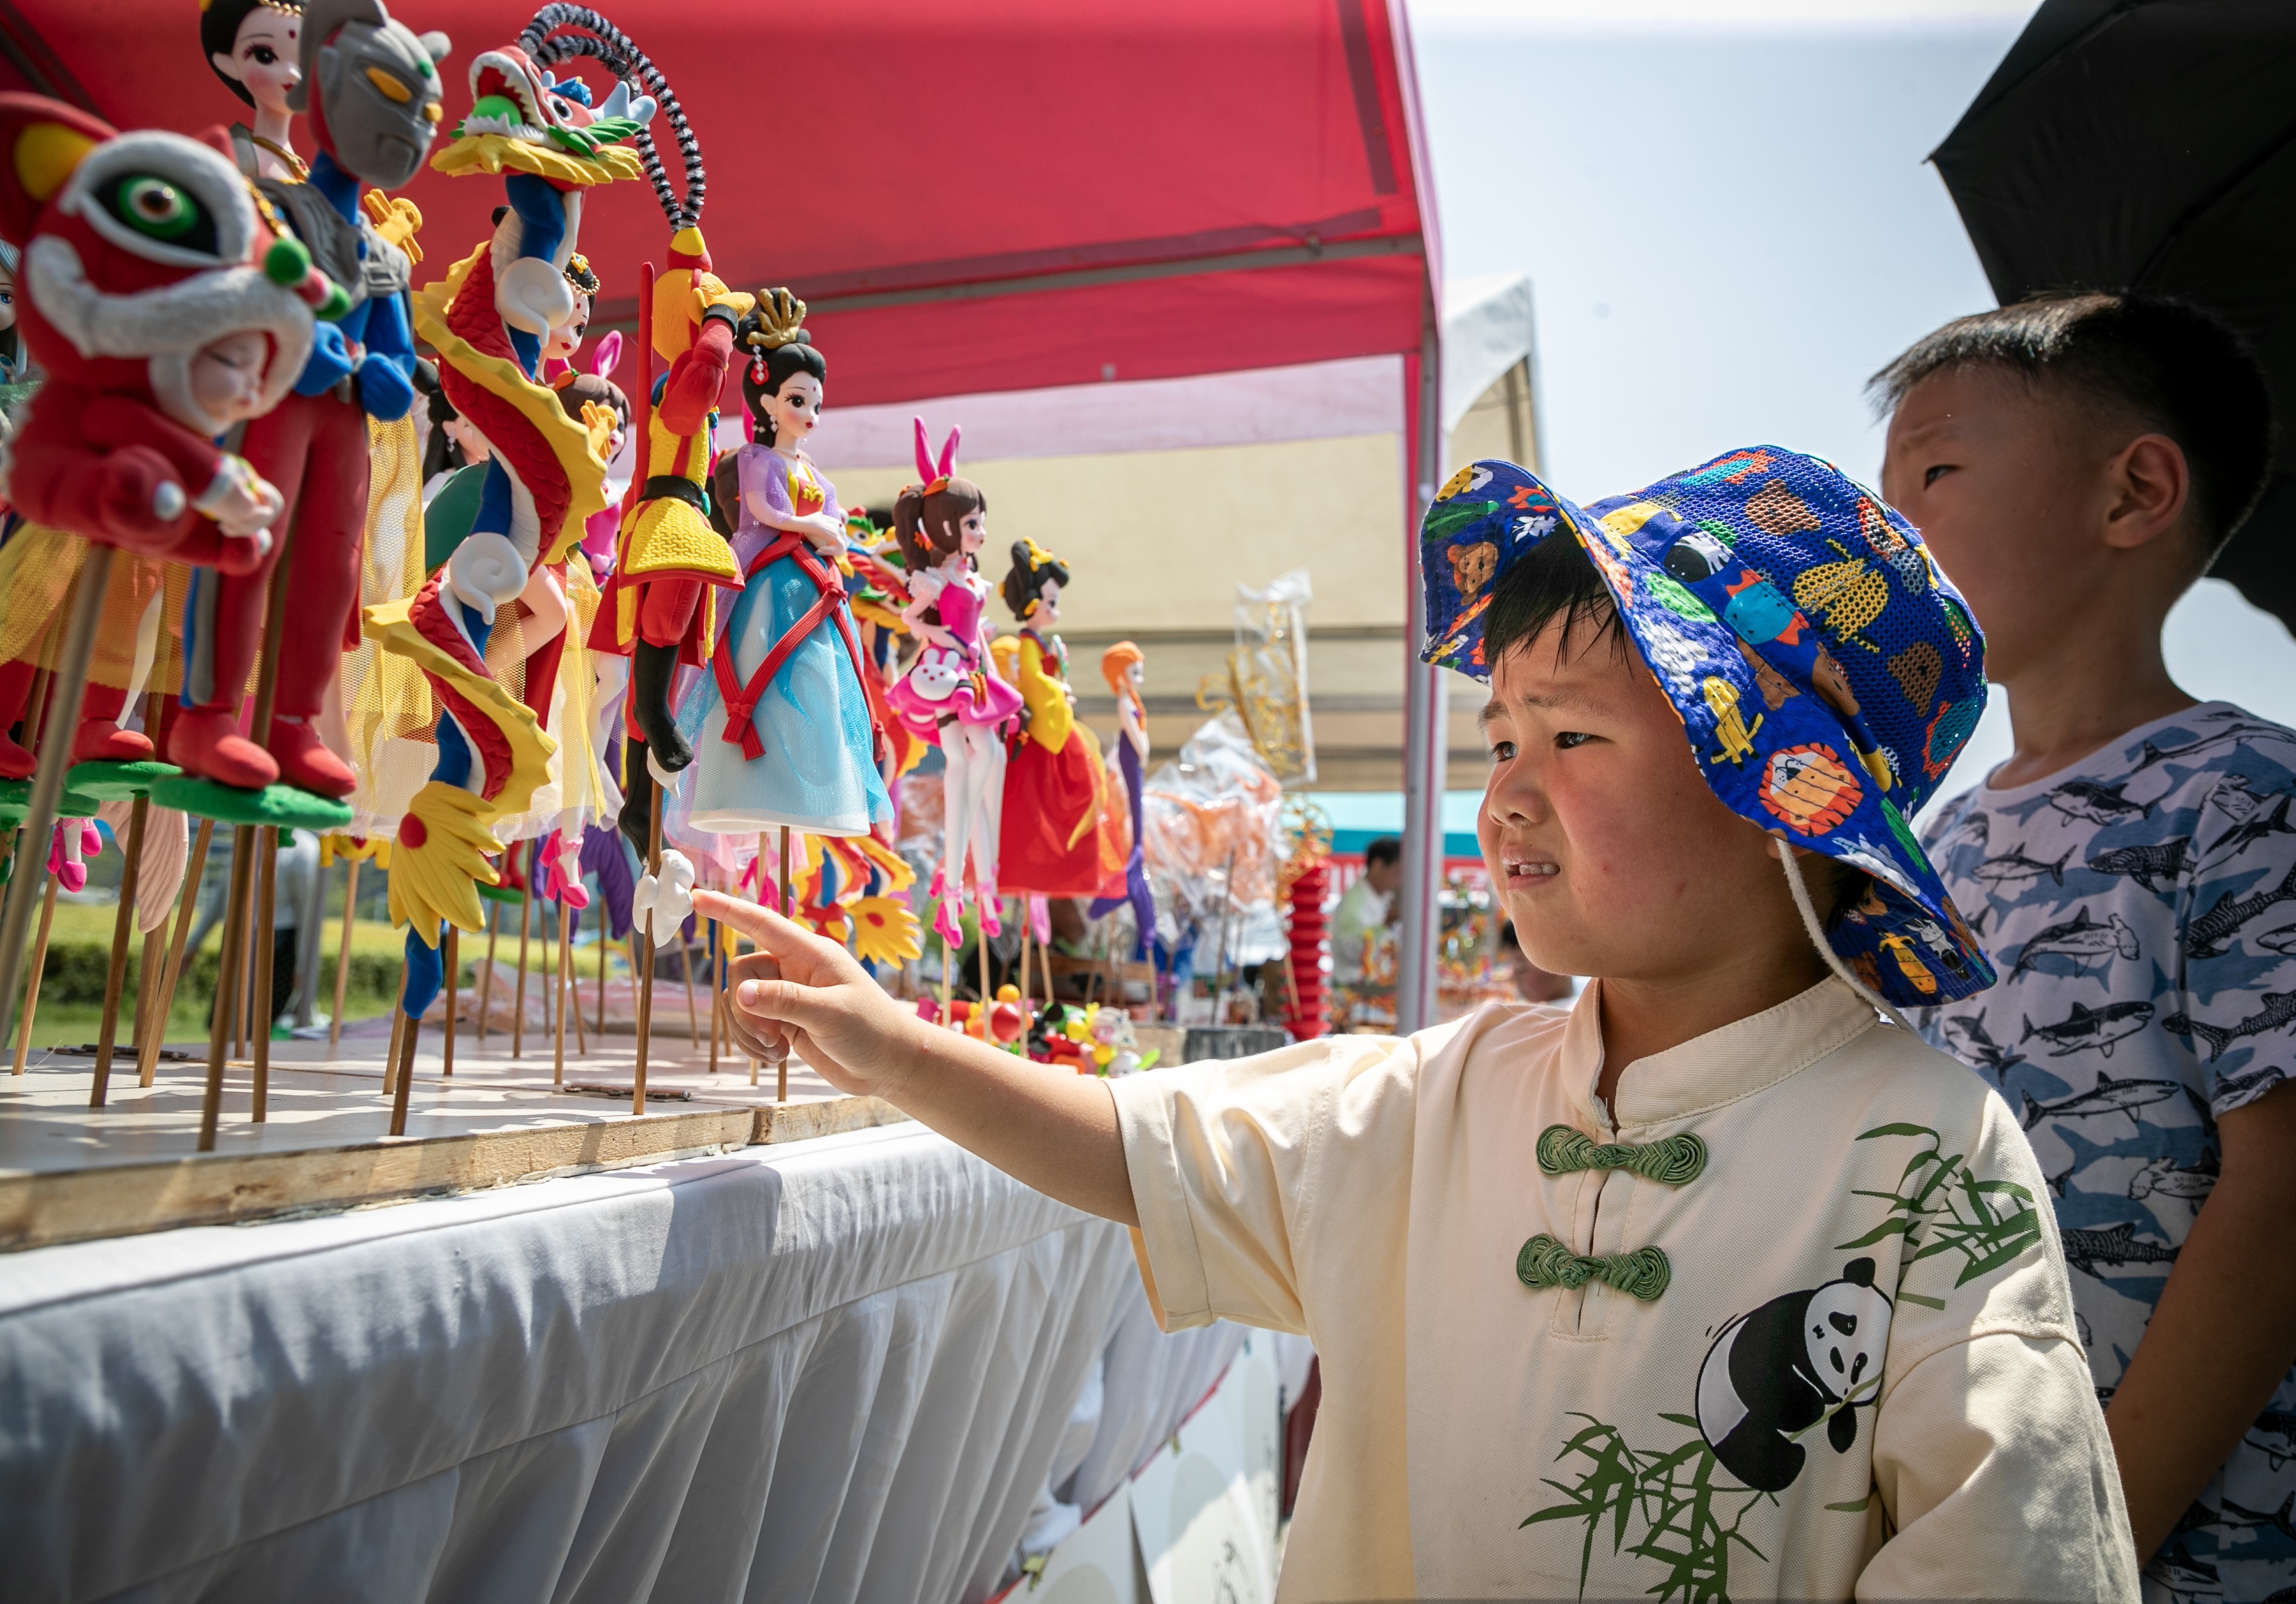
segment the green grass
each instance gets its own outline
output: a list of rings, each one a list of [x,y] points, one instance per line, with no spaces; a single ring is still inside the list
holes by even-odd
[[[29,1041],[32,1050],[94,1042],[99,1033],[102,997],[117,905],[59,901],[54,910],[48,954]],[[382,1016],[394,1005],[405,934],[381,920],[359,918],[351,926],[352,968],[342,1012],[346,1022]],[[204,1039],[209,1028],[213,978],[221,939],[219,930],[209,933],[199,955],[188,954],[164,1039],[176,1042]],[[318,1011],[332,1012],[333,981],[342,927],[339,909],[323,926]],[[129,1037],[144,937],[132,932],[122,996],[120,1041]],[[470,986],[486,950],[486,937],[464,934],[460,947],[463,985]],[[514,915],[497,942],[497,961],[514,962],[517,943]],[[595,976],[595,947],[577,949],[576,964],[582,980]],[[618,946],[611,951],[610,973],[627,978],[627,959]],[[537,938],[530,963],[551,962],[550,948]],[[12,1053],[12,1037],[0,1047],[0,1056]],[[172,937],[173,920],[161,930]]]

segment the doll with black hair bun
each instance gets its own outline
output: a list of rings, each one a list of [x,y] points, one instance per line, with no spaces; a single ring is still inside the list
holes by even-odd
[[[1011,893],[1094,898],[1124,866],[1108,828],[1109,783],[1095,734],[1076,718],[1064,644],[1056,632],[1062,593],[1072,576],[1065,563],[1032,540],[1022,539],[1010,547],[1011,564],[1000,590],[1004,600],[1021,626],[1019,635],[994,643],[1027,709],[1026,721],[1011,743],[999,835],[998,861],[1001,887]]]
[[[304,13],[303,0],[202,0],[199,33],[202,50],[217,78],[254,111],[254,125],[234,124],[229,128],[236,162],[244,176],[300,183],[308,177],[308,166],[293,150],[290,96],[300,82],[299,37]]]
[[[718,470],[716,492],[732,522],[731,549],[744,582],[713,643],[709,672],[688,696],[679,721],[698,753],[689,820],[694,828],[718,834],[748,835],[784,827],[819,835],[858,836],[894,817],[879,765],[883,744],[862,679],[865,669],[840,571],[846,564],[845,516],[832,485],[803,448],[821,414],[827,364],[800,325],[804,305],[783,291],[761,293],[736,335],[744,400],[753,421],[753,440]]]

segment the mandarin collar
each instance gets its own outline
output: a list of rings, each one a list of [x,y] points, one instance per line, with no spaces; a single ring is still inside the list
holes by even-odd
[[[1694,1115],[1782,1082],[1882,1024],[1870,1005],[1840,979],[1831,976],[1773,1007],[1635,1062],[1621,1077],[1611,1113],[1620,1131]],[[1594,1093],[1604,1058],[1600,1024],[1600,979],[1587,983],[1564,1028],[1561,1062],[1570,1100],[1590,1130],[1610,1129]]]

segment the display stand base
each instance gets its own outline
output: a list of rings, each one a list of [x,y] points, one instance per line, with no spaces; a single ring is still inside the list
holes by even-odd
[[[775,1106],[737,1073],[709,1074],[705,1054],[654,1048],[645,1114],[630,1117],[631,1049],[599,1053],[584,1064],[583,1090],[552,1086],[549,1061],[459,1047],[452,1082],[440,1078],[437,1020],[423,1028],[410,1090],[407,1135],[386,1137],[393,1101],[382,1089],[387,1034],[346,1033],[331,1062],[324,1041],[273,1042],[266,1122],[257,1125],[242,1117],[253,1089],[250,1065],[227,1065],[217,1151],[195,1154],[206,1066],[204,1050],[160,1061],[149,1089],[115,1082],[105,1109],[87,1109],[92,1065],[80,1056],[36,1055],[21,1079],[0,1077],[0,1252],[201,1224],[239,1223],[291,1213],[340,1210],[807,1139],[893,1123],[906,1117],[878,1098],[842,1097],[801,1065],[793,1066],[791,1100]]]
[[[157,783],[176,777],[183,772],[174,765],[152,760],[123,762],[94,761],[78,763],[66,772],[67,793],[103,801],[130,800],[149,791]]]
[[[0,780],[0,824],[12,828],[20,824],[29,813],[33,782],[29,780]],[[58,819],[94,817],[103,798],[79,791],[68,783],[60,798],[56,816]]]
[[[154,782],[149,789],[152,802],[196,817],[233,824],[323,833],[347,829],[354,818],[349,803],[324,798],[280,783],[255,791],[225,786],[206,777],[181,774]]]

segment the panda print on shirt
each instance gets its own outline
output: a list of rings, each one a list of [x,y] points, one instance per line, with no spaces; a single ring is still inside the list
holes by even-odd
[[[1696,1390],[1696,1413],[1701,1434],[1724,1468],[1751,1489],[1775,1493],[1792,1485],[1808,1459],[1802,1439],[1823,1420],[1828,1443],[1837,1454],[1849,1452],[1857,1435],[1855,1410],[1877,1402],[1892,1312],[1891,1301],[1874,1286],[1875,1263],[1861,1256],[1846,1263],[1841,1279],[1772,1299],[1726,1325],[1702,1362]]]

